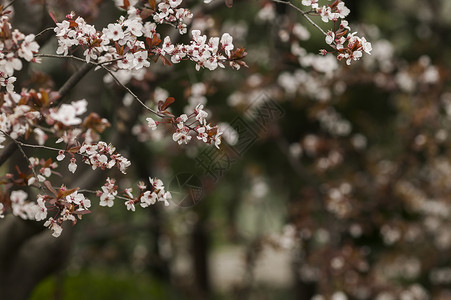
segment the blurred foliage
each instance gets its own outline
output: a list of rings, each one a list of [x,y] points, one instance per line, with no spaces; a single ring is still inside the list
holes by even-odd
[[[294,10],[277,4],[277,20],[268,23],[257,22],[255,16],[265,1],[236,1],[232,9],[220,5],[208,18],[207,34],[228,31],[233,27],[245,33],[233,42],[247,49],[250,68],[232,72],[222,70],[197,72],[185,64],[174,66],[171,72],[158,77],[161,65],[142,83],[132,81],[129,85],[153,105],[156,87],[165,88],[176,100],[172,111],[182,113],[195,83],[205,82],[208,107],[215,120],[231,122],[239,116],[255,129],[255,122],[245,118],[246,110],[258,94],[264,93],[282,109],[284,116],[259,131],[256,141],[227,167],[223,175],[216,181],[204,174],[195,158],[204,148],[195,146],[180,148],[167,137],[138,144],[127,129],[117,140],[124,141],[123,152],[131,155],[133,178],[121,178],[123,186],[131,186],[135,179],[158,175],[169,180],[179,173],[190,172],[202,179],[204,197],[197,206],[187,208],[158,206],[128,214],[120,202],[111,209],[97,208],[79,223],[67,274],[62,277],[63,299],[197,299],[205,298],[240,299],[309,299],[318,292],[328,299],[337,291],[346,291],[351,299],[373,299],[386,292],[396,298],[419,285],[437,299],[449,299],[448,281],[436,283],[431,279],[449,266],[451,242],[446,229],[451,224],[448,210],[451,203],[448,170],[451,145],[448,136],[451,128],[445,99],[449,86],[450,51],[448,1],[345,0],[353,10],[350,18],[360,33],[374,43],[386,42],[391,46],[383,50],[348,67],[342,62],[330,78],[311,68],[299,66],[298,60],[290,51],[290,43],[281,41],[280,34],[295,23],[302,23],[312,34],[312,38],[300,45],[313,53],[324,47],[323,37]],[[225,292],[217,292],[213,286],[209,259],[216,250],[227,246],[245,249],[234,281]],[[283,268],[294,278],[282,288],[255,281],[253,271],[266,248],[272,247],[285,253],[293,262]],[[120,103],[125,91],[112,86],[101,90],[102,115],[113,121],[113,129],[122,122],[131,127],[137,119],[142,123],[144,118],[136,107],[125,107]],[[55,278],[49,278],[38,287],[31,299],[49,299],[55,290]],[[300,70],[308,73],[304,80],[295,81],[293,94],[283,86]],[[423,77],[428,67],[435,67],[440,78],[433,82],[425,82]],[[340,135],[333,133],[344,121],[352,125],[349,133]],[[241,93],[243,103],[229,106],[231,95]],[[331,93],[326,100],[317,98],[324,91]],[[424,200],[424,211],[418,208],[417,200]],[[328,126],[321,116],[334,120]],[[299,145],[302,154],[292,155],[296,150]],[[281,80],[283,72],[291,75]],[[315,86],[314,95],[307,91]],[[122,272],[113,272],[116,267]]]
[[[70,300],[109,299],[113,300],[128,299],[133,300],[144,299],[186,299],[182,295],[171,289],[169,285],[145,274],[133,275],[128,272],[117,272],[117,270],[111,270],[108,272],[94,269],[90,271],[88,270],[80,272],[75,275],[56,275],[58,276],[63,276],[58,283],[58,278],[54,276],[46,279],[37,286],[30,300],[43,300],[52,299],[57,291],[61,292],[60,299]]]

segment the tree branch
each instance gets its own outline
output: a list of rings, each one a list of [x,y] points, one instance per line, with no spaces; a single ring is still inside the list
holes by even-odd
[[[320,31],[326,36],[327,36],[327,33],[318,25],[308,16],[308,12],[306,12],[300,9],[300,8],[293,4],[289,1],[276,0],[272,0],[273,2],[278,3],[285,4],[293,8],[299,12],[304,17],[315,27]]]
[[[60,97],[52,104],[56,105],[59,104],[70,91],[95,65],[89,64],[85,64],[75,73],[70,77],[58,91]],[[7,145],[0,155],[0,167],[4,164],[18,148],[17,143],[12,142]]]

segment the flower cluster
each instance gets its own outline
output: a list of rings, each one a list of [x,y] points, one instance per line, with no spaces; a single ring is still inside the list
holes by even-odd
[[[153,179],[149,177],[150,186],[150,190],[145,190],[146,186],[142,183],[139,184],[140,193],[139,197],[140,206],[144,208],[154,204],[157,202],[164,202],[165,206],[169,205],[168,199],[169,200],[173,199],[171,193],[166,191],[165,190],[163,183],[160,179],[155,178]],[[130,191],[127,195],[131,198],[125,204],[128,210],[135,210],[134,204],[138,201],[132,197]]]
[[[22,69],[22,59],[36,63],[35,55],[39,49],[33,35],[26,36],[11,28],[5,15],[0,18],[1,33],[0,38],[0,84],[7,89],[0,93],[0,148],[8,136],[21,147],[42,148],[55,152],[56,160],[30,157],[28,171],[23,172],[17,167],[17,174],[8,173],[1,179],[6,183],[40,189],[43,193],[34,201],[27,201],[28,195],[25,191],[12,191],[10,196],[0,203],[0,219],[6,210],[25,219],[45,221],[44,225],[52,230],[55,237],[61,235],[63,222],[68,220],[75,223],[77,218],[89,212],[90,202],[78,188],[68,189],[64,186],[55,189],[49,181],[53,174],[61,176],[57,171],[59,163],[68,158],[68,170],[75,174],[80,158],[93,169],[110,169],[116,166],[124,175],[131,161],[116,152],[115,147],[99,140],[99,135],[110,123],[93,112],[86,116],[89,102],[84,99],[62,104],[58,103],[61,96],[58,92],[42,89],[38,91],[24,89],[18,94],[13,91],[14,71]],[[188,60],[195,61],[197,70],[204,67],[211,70],[228,65],[237,69],[246,64],[240,60],[246,55],[243,49],[234,49],[233,39],[228,33],[209,39],[199,31],[192,31],[192,41],[187,44],[173,44],[168,36],[162,42],[157,31],[157,25],[170,23],[176,26],[181,34],[188,32],[184,20],[193,17],[188,9],[179,8],[181,0],[161,1],[152,8],[152,1],[140,10],[129,4],[137,1],[123,1],[127,14],[100,31],[80,17],[70,13],[63,22],[56,22],[54,30],[58,43],[57,54],[66,56],[81,48],[85,62],[106,65],[111,71],[139,71],[150,66],[150,59],[161,60],[168,64]],[[168,123],[176,128],[172,138],[180,144],[189,142],[194,132],[199,140],[220,147],[221,133],[218,128],[207,123],[208,114],[202,104],[194,105],[189,113],[176,117],[166,110],[172,101],[159,104],[157,115],[164,119],[160,123],[148,118],[149,128],[154,129],[161,123]],[[127,208],[134,211],[136,202],[144,208],[160,201],[168,205],[172,195],[166,191],[161,180],[151,178],[149,190],[143,183],[139,184],[140,193],[135,199],[130,188],[125,188],[123,197],[118,195],[118,188],[113,178],[108,178],[107,182],[97,193],[100,198],[100,205],[111,207],[117,197],[125,199]],[[50,136],[57,139],[56,144],[65,143],[64,147],[56,148],[45,145]],[[33,133],[38,146],[27,142]],[[5,193],[10,189],[9,184]]]
[[[46,160],[42,159],[39,159],[35,157],[30,157],[29,160],[29,167],[35,169],[39,167],[36,177],[32,176],[27,180],[27,184],[30,185],[34,184],[36,182],[36,178],[39,182],[43,182],[52,175],[55,171],[54,171],[58,166],[58,164],[50,159]]]
[[[329,30],[326,35],[325,40],[327,44],[334,48],[338,60],[346,59],[346,64],[350,65],[353,60],[358,60],[362,57],[363,52],[370,54],[372,49],[371,42],[366,41],[365,37],[360,37],[356,36],[356,32],[351,33],[351,29],[348,23],[349,22],[343,19],[348,15],[350,11],[342,0],[336,0],[330,5],[319,6],[318,0],[303,0],[302,4],[311,8],[311,11],[306,13],[319,15],[322,21],[326,23],[330,21],[334,23],[334,30]],[[320,54],[325,55],[330,52],[323,49]],[[340,26],[335,26],[339,19],[340,21]]]
[[[155,22],[160,24],[167,23],[173,23],[179,31],[181,35],[187,33],[187,26],[184,22],[185,19],[191,19],[193,15],[188,9],[177,7],[181,4],[182,0],[165,0],[158,4],[158,9],[157,13],[152,16]]]
[[[92,167],[93,170],[99,168],[103,170],[112,168],[117,167],[124,175],[126,172],[126,170],[131,164],[129,160],[121,155],[122,154],[115,153],[115,148],[113,145],[100,141],[99,142],[90,144],[85,143],[80,147],[72,147],[66,150],[67,151],[61,150],[58,153],[57,160],[62,161],[65,157],[66,152],[70,153],[72,157],[68,166],[69,171],[75,173],[77,166],[77,161],[74,154],[80,154],[84,162]]]
[[[52,230],[54,237],[58,237],[62,231],[62,225],[64,221],[70,221],[74,224],[86,214],[90,213],[91,202],[78,188],[68,189],[63,185],[57,190],[51,186],[50,181],[45,181],[41,188],[45,193],[37,196],[36,202],[27,200],[28,196],[27,192],[20,190],[15,190],[10,193],[8,200],[0,205],[0,218],[4,218],[4,212],[8,209],[12,211],[12,214],[26,220],[45,221],[44,226]],[[156,178],[149,178],[150,185],[149,190],[143,182],[138,183],[140,194],[136,197],[133,196],[131,188],[125,188],[123,192],[124,196],[119,196],[115,179],[111,178],[107,178],[106,183],[97,192],[89,191],[82,191],[84,192],[95,193],[100,199],[100,206],[113,207],[115,198],[120,198],[126,200],[125,204],[128,210],[135,211],[135,204],[139,203],[141,207],[145,208],[158,202],[162,202],[167,206],[172,198],[171,193],[166,191],[162,181]],[[50,173],[45,176],[49,178],[51,170],[43,167],[40,171],[42,173]],[[32,166],[37,166],[36,159],[31,159]],[[20,173],[19,176],[25,179],[30,176]],[[6,177],[12,179],[12,173]]]
[[[25,35],[16,29],[12,30],[12,27],[9,21],[9,17],[3,14],[0,18],[0,86],[5,87],[8,92],[14,92],[14,87],[13,83],[16,81],[16,77],[13,76],[14,72],[22,69],[22,63],[21,58],[29,62],[36,62],[37,61],[34,55],[39,51],[39,46],[35,41],[35,35],[31,34]]]
[[[164,202],[165,206],[169,205],[168,199],[169,200],[173,199],[171,193],[165,190],[163,183],[160,179],[149,177],[150,189],[148,189],[144,182],[138,182],[139,193],[138,197],[134,197],[132,188],[128,188],[124,189],[123,196],[118,196],[118,187],[114,179],[108,178],[100,190],[97,191],[97,194],[100,198],[100,205],[105,206],[112,207],[116,198],[124,199],[127,210],[136,211],[135,204],[139,203],[141,207],[145,208],[158,202]]]
[[[10,135],[13,138],[17,138],[24,135],[31,127],[40,117],[40,113],[32,109],[31,106],[15,103],[22,99],[19,95],[15,94],[8,93],[3,95],[4,103],[0,108],[0,129],[1,131],[0,136],[5,133]],[[6,139],[2,139],[0,142],[2,142]],[[1,149],[3,146],[1,144]]]
[[[118,187],[117,187],[115,179],[113,179],[107,178],[105,183],[102,187],[101,190],[97,191],[97,196],[101,197],[100,198],[100,206],[105,206],[112,207],[114,204],[114,200],[117,194],[117,191]]]
[[[202,67],[212,70],[219,66],[224,68],[226,63],[237,69],[247,64],[240,60],[246,56],[244,49],[233,50],[232,36],[225,32],[221,38],[217,37],[210,38],[207,43],[207,37],[196,30],[192,30],[192,41],[188,44],[173,44],[169,36],[165,36],[163,43],[157,30],[158,24],[169,23],[177,27],[181,35],[187,32],[187,26],[182,20],[193,17],[189,10],[178,7],[182,1],[162,1],[154,9],[146,8],[140,9],[127,5],[127,16],[121,16],[117,22],[111,23],[101,31],[97,31],[94,26],[86,23],[84,19],[71,14],[66,16],[67,20],[56,22],[55,32],[58,40],[57,54],[68,55],[70,51],[80,45],[84,50],[83,54],[87,62],[93,61],[107,65],[113,69],[128,70],[138,70],[144,67],[149,67],[151,57],[155,60],[161,59],[164,64],[177,63],[186,59],[195,62],[197,71]],[[153,16],[154,23],[148,20],[149,16]],[[166,56],[171,56],[169,60]]]
[[[361,37],[355,36],[356,32],[352,33],[348,33],[349,28],[347,20],[342,20],[338,30],[334,32],[329,30],[326,37],[326,42],[334,48],[338,52],[337,57],[338,61],[339,60],[345,59],[348,66],[352,60],[358,60],[362,57],[363,53],[371,54],[372,47],[371,43],[366,41],[365,37]],[[327,51],[323,50],[321,54],[327,54]]]
[[[61,225],[64,221],[69,220],[76,224],[76,214],[80,219],[83,214],[87,214],[91,205],[91,201],[75,189],[68,190],[63,185],[57,192],[47,181],[45,186],[51,194],[49,195],[39,195],[36,202],[27,200],[28,194],[22,190],[16,190],[11,192],[9,197],[12,214],[26,220],[30,220],[41,221],[46,220],[43,226],[47,227],[53,231],[53,236],[58,237],[62,231]],[[50,211],[54,217],[47,218]]]
[[[87,111],[87,101],[83,99],[82,100],[76,101],[71,102],[71,104],[63,104],[57,108],[51,108],[49,117],[54,121],[62,123],[63,126],[67,126],[78,125],[82,123],[82,120],[78,117],[83,114]],[[52,123],[51,119],[49,122]]]
[[[162,123],[172,123],[175,127],[175,131],[172,136],[173,141],[177,142],[179,145],[186,144],[191,141],[192,138],[191,133],[195,133],[198,140],[200,140],[207,144],[214,144],[219,150],[219,146],[221,143],[222,132],[218,130],[218,126],[213,126],[207,122],[208,113],[204,110],[204,106],[202,104],[198,104],[190,114],[182,114],[177,118],[166,110],[169,105],[173,103],[174,98],[170,97],[163,103],[161,100],[159,106],[159,111],[164,117],[163,121],[159,122],[150,117],[146,118],[148,127],[152,130],[156,130],[158,125]]]

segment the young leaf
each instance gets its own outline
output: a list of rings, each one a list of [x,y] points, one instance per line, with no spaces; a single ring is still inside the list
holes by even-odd
[[[149,4],[151,8],[151,9],[155,11],[156,9],[156,0],[148,0]]]
[[[174,104],[175,99],[173,97],[169,97],[165,100],[164,104],[162,101],[159,101],[158,106],[159,110],[162,111],[166,110],[173,102]]]
[[[55,23],[55,24],[58,23],[57,19],[56,18],[50,10],[49,12],[48,12],[50,16]]]

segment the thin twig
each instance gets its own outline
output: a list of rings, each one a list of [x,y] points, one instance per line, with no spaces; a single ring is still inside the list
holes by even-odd
[[[15,4],[13,3],[17,0],[13,0],[5,6],[3,7],[3,11],[4,10],[13,4]]]
[[[49,150],[56,151],[58,152],[62,150],[65,151],[62,149],[60,149],[48,146],[43,145],[29,144],[16,140],[14,140],[16,144],[17,143],[20,146],[32,148],[36,148]]]
[[[97,194],[97,191],[90,190],[88,189],[79,189],[78,192],[84,193],[88,193]],[[119,199],[126,200],[132,200],[129,198],[118,195],[115,195],[114,197]]]
[[[53,31],[55,27],[51,27],[47,28],[43,30],[34,36],[36,37],[34,38],[37,38],[46,32],[51,30],[52,31]],[[35,56],[37,56],[36,54]]]
[[[121,59],[123,58],[117,58],[119,59],[115,59],[99,63],[91,62],[89,62],[90,68],[94,66],[103,68],[113,78],[115,82],[127,91],[133,97],[147,110],[160,117],[162,118],[166,117],[162,114],[156,111],[147,106],[136,94],[131,91],[131,89],[126,86],[119,81],[117,77],[113,74],[114,73],[103,65],[105,65],[116,61]],[[87,63],[84,59],[71,55],[61,56],[63,55],[45,54],[38,54],[37,57],[60,58],[67,58],[76,60],[81,61],[85,63]],[[70,81],[66,82],[67,83]]]
[[[31,164],[30,159],[26,154],[23,149],[22,146],[23,143],[20,142],[10,136],[9,134],[2,130],[0,130],[1,133],[5,135],[14,142],[17,146],[19,150],[22,154],[26,160],[35,177],[37,181],[37,183],[40,189],[45,193],[45,191],[38,179],[38,175],[35,170],[33,165]]]
[[[144,108],[158,116],[162,118],[166,117],[163,114],[159,113],[156,111],[147,106],[141,99],[126,86],[120,82],[118,78],[112,73],[112,71],[105,67],[106,66],[101,65],[102,68],[108,72],[111,77],[115,80],[115,82],[123,88],[131,95],[135,98],[135,100],[139,102]]]
[[[327,36],[327,33],[318,25],[308,16],[308,13],[300,9],[300,8],[293,4],[289,1],[276,0],[272,0],[273,2],[278,3],[285,4],[293,8],[299,12],[300,12],[302,16],[303,16],[315,27],[319,30],[326,36]]]
[[[97,63],[92,61],[89,61],[89,62],[82,58],[72,55],[67,55],[49,54],[36,54],[35,56],[37,57],[54,58],[73,59],[81,62],[90,64],[95,66],[99,66],[115,62],[123,59],[123,57],[118,58]]]
[[[55,101],[54,101],[53,105],[56,105],[62,101],[63,99],[69,92],[93,67],[94,65],[86,64],[70,77],[65,83],[58,91],[60,97]],[[0,166],[4,164],[9,158],[17,149],[18,145],[17,143],[9,143],[1,153],[0,156]],[[19,142],[18,140],[15,141]]]

